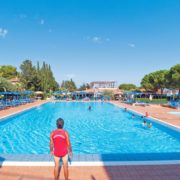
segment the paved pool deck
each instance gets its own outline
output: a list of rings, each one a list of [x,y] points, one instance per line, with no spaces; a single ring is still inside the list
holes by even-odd
[[[153,165],[149,166],[100,166],[96,167],[90,166],[92,167],[69,167],[69,180],[179,180],[180,178],[180,165]],[[0,167],[0,180],[53,180],[53,167],[10,167],[2,166],[4,167]],[[61,169],[60,178],[59,180],[63,180],[64,179],[63,170],[64,169]]]
[[[107,167],[102,166],[98,167],[94,166],[88,167],[69,167],[69,180],[179,180],[180,176],[180,165],[163,165],[159,166],[155,165],[150,165],[152,166],[105,166]],[[53,180],[53,167],[6,167],[6,166],[0,168],[0,179],[3,180]],[[60,180],[64,180],[63,167],[61,170],[60,176]]]
[[[25,110],[32,109],[30,108],[38,106],[47,102],[46,100],[36,100],[38,101],[34,101],[34,102],[21,105],[13,107],[10,107],[3,110],[0,110],[0,118],[2,118],[6,117],[10,115],[17,114],[15,113],[21,112]]]
[[[74,180],[180,180],[180,164],[154,165],[130,165],[108,166],[103,165],[99,166],[71,166],[70,164],[69,170],[70,174],[69,179]],[[53,180],[53,166],[28,166],[30,165],[22,166],[5,166],[1,165],[0,168],[0,180]],[[165,122],[177,126],[175,127],[180,127],[180,117],[172,114],[168,114],[168,112],[175,112],[175,111],[179,112],[178,110],[170,108],[157,106],[146,106],[148,107],[133,106],[114,101],[111,102],[121,107],[125,107],[128,109],[136,111],[145,114],[147,111],[149,115],[155,118],[157,118]],[[2,118],[15,113],[46,103],[46,101],[36,101],[36,102],[11,108],[4,110],[0,111],[0,118]],[[62,168],[61,173],[60,180],[64,179],[63,170]]]
[[[152,117],[160,120],[166,123],[176,126],[180,128],[180,116],[178,116],[174,114],[170,114],[169,112],[180,112],[180,110],[168,107],[164,107],[160,105],[156,105],[142,106],[135,106],[128,104],[123,103],[116,101],[111,101],[112,103],[121,107],[126,108],[130,110],[132,110],[143,114],[144,116],[147,111],[148,113],[148,115]]]

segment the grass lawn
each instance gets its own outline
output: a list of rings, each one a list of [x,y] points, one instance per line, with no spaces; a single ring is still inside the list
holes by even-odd
[[[162,103],[163,104],[168,103],[168,100],[166,98],[156,99],[149,100],[149,98],[136,98],[135,97],[136,101],[140,102],[151,103]]]

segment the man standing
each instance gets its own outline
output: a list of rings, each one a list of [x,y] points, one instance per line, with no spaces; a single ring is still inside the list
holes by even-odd
[[[70,158],[72,158],[72,149],[68,133],[67,131],[63,130],[64,122],[65,121],[61,118],[60,118],[56,120],[57,129],[51,132],[50,139],[50,151],[51,153],[54,157],[55,166],[54,169],[54,174],[55,180],[59,180],[60,170],[60,160],[62,157],[64,172],[65,180],[68,180],[68,151],[70,154]]]

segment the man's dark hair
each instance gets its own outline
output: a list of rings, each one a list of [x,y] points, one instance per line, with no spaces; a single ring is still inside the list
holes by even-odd
[[[57,128],[58,128],[62,129],[64,125],[64,120],[62,118],[58,118],[56,122]]]

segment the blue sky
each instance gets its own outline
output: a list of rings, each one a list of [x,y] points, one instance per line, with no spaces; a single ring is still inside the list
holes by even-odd
[[[139,85],[142,78],[145,74],[161,69],[168,69],[172,66],[180,62],[180,0],[70,0],[0,0],[0,65],[10,64],[18,67],[24,59],[31,59],[33,63],[45,61],[50,64],[54,73],[55,77],[58,82],[72,78],[79,85],[85,82],[89,82],[97,80],[115,80],[119,83],[132,83]]]

